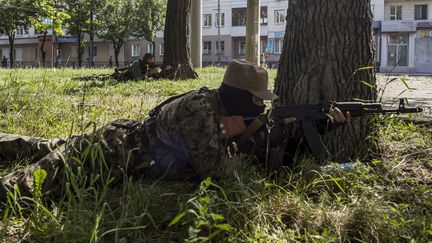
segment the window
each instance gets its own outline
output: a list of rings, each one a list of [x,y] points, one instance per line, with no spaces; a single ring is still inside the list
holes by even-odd
[[[14,55],[15,53],[14,57],[15,61],[22,61],[23,59],[22,55],[23,56],[22,50],[21,48],[15,48],[14,51]]]
[[[427,18],[427,9],[428,5],[415,5],[415,20],[426,20]]]
[[[266,53],[267,51],[267,41],[265,40],[261,40],[260,43],[260,53]]]
[[[27,30],[25,27],[20,27],[22,26],[18,27],[17,26],[16,35],[25,35],[29,34],[28,28]]]
[[[70,49],[70,55],[72,58],[76,58],[78,57],[78,53],[77,53],[78,51],[78,47],[76,46],[72,46]]]
[[[133,44],[132,43],[131,48],[132,57],[139,57],[140,55],[140,46],[137,44]]]
[[[164,43],[161,43],[159,46],[159,55],[162,56],[164,55]]]
[[[212,23],[212,14],[203,14],[203,27],[211,27]]]
[[[239,55],[245,55],[245,48],[246,44],[245,41],[240,41],[239,44]]]
[[[263,25],[267,25],[268,23],[268,17],[267,6],[263,6],[261,7],[260,18],[260,24]]]
[[[92,49],[93,51],[92,50],[93,57],[95,57],[97,56],[97,47],[95,46],[94,45]],[[90,52],[90,47],[89,50]]]
[[[210,55],[211,53],[211,42],[207,41],[203,42],[203,54],[206,55]]]
[[[222,28],[225,24],[225,17],[224,13],[221,13],[220,16],[221,14],[221,19],[219,20],[219,14],[217,14],[216,15],[216,21],[215,26],[218,27],[219,25],[219,21],[220,21],[220,24]]]
[[[397,34],[395,35],[389,35],[388,40],[388,66],[407,66],[408,64],[408,34]]]
[[[281,54],[282,52],[283,43],[283,39],[275,39],[274,42],[274,53],[277,54]]]
[[[274,39],[268,39],[267,43],[266,52],[272,54],[273,52],[274,43]]]
[[[140,55],[140,46],[137,44],[132,44],[132,57],[139,57]]]
[[[247,9],[245,8],[233,8],[232,11],[232,26],[245,26],[246,24],[246,19]]]
[[[155,54],[153,52],[153,43],[148,43],[147,46],[147,53]]]
[[[275,10],[275,24],[281,24],[285,23],[285,10]]]
[[[391,6],[390,7],[390,20],[402,20],[402,5],[393,5]]]
[[[219,43],[220,42],[216,41],[216,54],[220,54],[219,53],[223,55],[224,53],[224,48],[225,50],[224,45],[224,41],[221,41],[220,46],[221,51],[219,51]]]

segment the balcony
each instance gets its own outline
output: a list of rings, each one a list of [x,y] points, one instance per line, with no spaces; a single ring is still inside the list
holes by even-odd
[[[388,21],[383,21],[382,23],[382,27],[381,31],[384,32],[416,32],[417,26],[417,22],[415,21],[404,21],[390,20]]]

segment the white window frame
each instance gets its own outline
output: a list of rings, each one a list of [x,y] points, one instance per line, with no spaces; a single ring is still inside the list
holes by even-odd
[[[245,55],[246,49],[245,51],[246,47],[246,41],[239,41],[239,49],[238,54],[241,55]],[[243,48],[243,53],[242,50],[242,43],[244,47]]]
[[[406,41],[404,42],[399,42],[391,43],[391,36],[388,36],[387,41],[387,47],[388,51],[387,55],[388,55],[390,47],[390,46],[394,46],[396,49],[396,64],[398,64],[400,66],[408,66],[408,61],[409,60],[404,61],[407,63],[403,64],[400,64],[400,59],[401,61],[400,55],[402,54],[400,54],[402,47],[405,47],[407,51],[406,58],[407,56],[407,60],[409,56],[409,35],[407,34],[401,34],[399,35],[403,35],[406,37]]]
[[[219,53],[223,55],[224,55],[225,51],[225,45],[224,40],[221,40],[221,50],[219,50],[218,40],[217,42],[216,40],[216,46],[215,51],[216,49],[216,54],[220,54]]]
[[[403,11],[402,9],[402,5],[392,5],[388,6],[390,7],[390,17],[389,15],[390,20],[402,20],[402,15]],[[400,18],[398,18],[398,10],[400,10]],[[392,9],[394,9],[394,14],[392,14]]]
[[[160,43],[159,46],[159,55],[162,56],[164,55],[164,43]]]
[[[211,55],[211,48],[212,50],[211,45],[212,45],[211,41],[203,41],[203,55]]]
[[[225,13],[221,12],[220,15],[222,16],[221,19],[221,25],[219,26],[224,27],[225,25]],[[215,22],[215,26],[218,27],[219,25],[219,15],[217,12],[215,15],[216,20]]]
[[[203,14],[203,27],[207,28],[211,28],[212,24],[212,14],[210,13],[207,13]]]
[[[285,22],[285,16],[286,18],[285,10],[283,9],[276,9],[278,10],[274,10],[274,14],[275,24],[284,24]]]
[[[282,53],[283,43],[283,39],[281,38],[279,39],[274,39],[274,47],[273,45],[274,50],[273,53],[276,54],[280,54]],[[278,49],[276,48],[277,46],[278,48]]]
[[[131,56],[133,57],[137,57],[141,56],[140,49],[140,45],[138,44],[132,44],[131,47]]]
[[[155,54],[153,52],[153,43],[149,42],[151,43],[147,43],[147,53]]]

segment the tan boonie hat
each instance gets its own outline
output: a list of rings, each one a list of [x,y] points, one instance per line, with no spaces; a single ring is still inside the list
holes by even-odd
[[[244,90],[251,92],[255,96],[264,100],[275,100],[278,96],[268,89],[268,72],[263,68],[256,65],[243,60],[239,60],[233,59],[227,66],[224,76],[223,83],[232,87]]]

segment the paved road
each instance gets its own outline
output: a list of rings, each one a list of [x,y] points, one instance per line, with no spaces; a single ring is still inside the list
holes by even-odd
[[[432,77],[428,76],[389,76],[391,77],[383,76],[378,76],[378,85],[379,89],[386,87],[382,96],[385,103],[392,103],[395,99],[397,104],[398,98],[407,98],[410,106],[422,106],[425,110],[424,114],[432,120]],[[400,79],[405,79],[407,84],[410,89],[408,89]],[[385,84],[395,78],[397,79],[390,83],[385,87]]]

